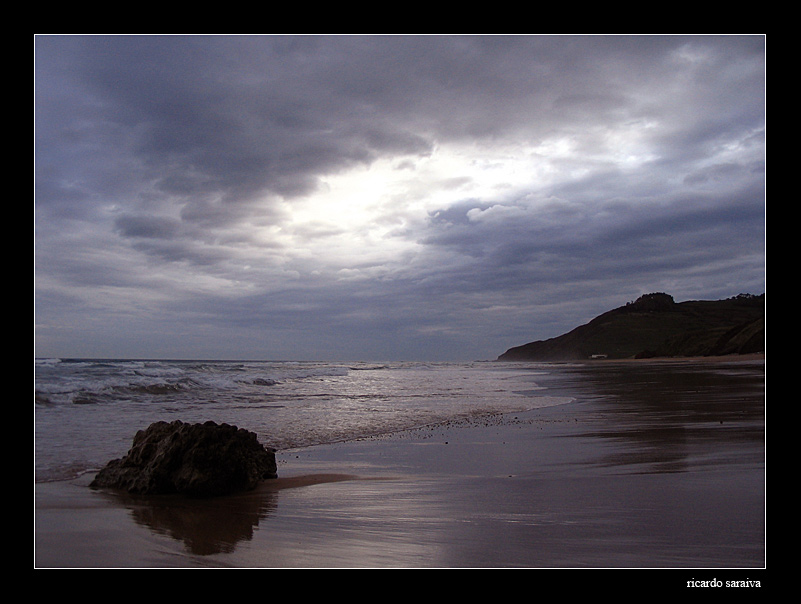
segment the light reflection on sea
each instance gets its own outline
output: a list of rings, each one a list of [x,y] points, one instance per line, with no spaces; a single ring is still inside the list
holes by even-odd
[[[544,366],[487,362],[465,363],[331,363],[285,362],[113,360],[74,360],[40,359],[35,365],[35,435],[36,477],[39,481],[69,478],[97,468],[127,452],[134,434],[154,421],[225,422],[256,432],[263,444],[283,450],[386,433],[419,426],[489,414],[508,413],[569,402],[570,398],[552,396],[536,381],[549,370]]]

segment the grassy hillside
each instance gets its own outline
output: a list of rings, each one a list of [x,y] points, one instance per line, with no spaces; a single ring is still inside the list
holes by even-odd
[[[764,351],[764,328],[765,296],[741,295],[726,300],[674,302],[672,297],[662,292],[643,296],[634,302],[602,314],[586,324],[555,338],[533,342],[512,348],[500,356],[499,360],[555,361],[587,359],[599,354],[614,359],[683,356],[704,356],[724,354],[743,354]]]

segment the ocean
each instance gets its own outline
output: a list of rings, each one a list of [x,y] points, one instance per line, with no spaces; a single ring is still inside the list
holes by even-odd
[[[538,381],[554,371],[552,366],[492,362],[454,363],[399,362],[391,363],[350,363],[267,361],[35,359],[35,478],[37,482],[68,480],[99,469],[111,459],[123,456],[129,450],[134,434],[156,421],[223,422],[255,432],[262,443],[279,451],[369,437],[433,424],[523,411],[572,402],[570,395],[554,395]]]

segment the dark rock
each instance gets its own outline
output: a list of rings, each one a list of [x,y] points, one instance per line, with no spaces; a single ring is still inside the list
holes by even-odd
[[[190,424],[179,421],[167,422],[152,423],[146,430],[141,430],[135,435],[131,449],[123,458],[110,461],[97,475],[90,487],[122,489],[134,494],[158,494],[179,493],[196,497],[206,497],[254,489],[261,480],[277,477],[275,451],[260,444],[255,433],[225,423],[219,424],[209,421],[202,424]]]

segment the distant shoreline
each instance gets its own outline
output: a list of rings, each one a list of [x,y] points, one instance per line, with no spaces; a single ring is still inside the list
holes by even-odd
[[[747,354],[713,355],[707,356],[684,356],[637,358],[633,357],[621,358],[591,358],[551,360],[533,359],[522,359],[498,362],[525,363],[578,363],[601,364],[632,363],[642,364],[651,363],[715,363],[765,361],[765,353],[749,353]]]
[[[666,357],[636,358],[627,358],[613,359],[607,358],[585,359],[583,361],[594,363],[617,363],[621,362],[650,363],[691,362],[707,362],[711,363],[739,361],[765,361],[765,353],[750,353],[748,354],[737,354],[713,356],[688,356]]]

